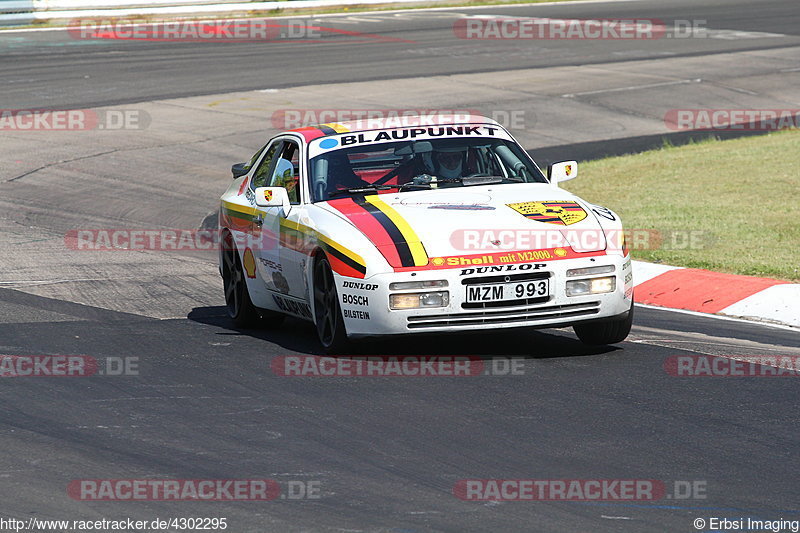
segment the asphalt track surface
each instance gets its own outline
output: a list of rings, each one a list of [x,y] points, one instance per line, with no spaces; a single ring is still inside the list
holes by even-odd
[[[675,355],[800,355],[800,337],[795,330],[639,307],[632,335],[620,345],[587,349],[567,329],[369,342],[358,347],[356,355],[470,355],[488,361],[517,356],[523,361],[522,374],[458,378],[288,378],[275,375],[269,364],[280,355],[319,353],[311,325],[289,319],[280,330],[235,330],[224,315],[221,286],[209,257],[170,253],[75,254],[63,249],[63,232],[76,227],[198,227],[226,183],[226,165],[248,156],[273,131],[270,127],[220,115],[218,128],[226,141],[193,138],[185,115],[203,115],[198,103],[225,93],[349,82],[389,97],[403,78],[451,75],[497,84],[496,71],[618,64],[686,61],[700,78],[726,57],[784,58],[785,79],[756,76],[745,89],[795,109],[800,101],[795,88],[800,14],[794,1],[676,1],[518,7],[446,12],[558,17],[707,19],[709,27],[748,33],[748,38],[595,43],[572,41],[523,47],[517,42],[468,42],[452,37],[453,16],[324,18],[326,25],[411,40],[415,43],[277,43],[271,45],[79,42],[58,32],[0,33],[2,108],[57,108],[147,105],[167,99],[182,99],[171,115],[163,110],[168,127],[152,129],[153,147],[134,137],[108,135],[75,139],[44,134],[2,133],[0,336],[0,354],[66,354],[137,361],[137,375],[3,379],[0,424],[0,517],[61,519],[227,517],[230,531],[692,531],[695,517],[800,519],[794,459],[799,448],[797,378],[674,378],[664,371],[664,361]],[[71,480],[84,479],[276,479],[285,490],[289,481],[319,482],[320,498],[263,502],[85,502],[70,498],[66,489]],[[700,482],[704,498],[604,502],[463,502],[452,493],[458,479],[655,479],[673,489],[675,481]],[[589,157],[603,144],[602,130],[581,138],[581,124],[564,125],[579,142],[550,138],[549,149]],[[613,140],[620,150],[648,134],[656,143],[663,132],[636,127],[631,118]],[[655,106],[663,94],[646,90],[627,97],[630,108]],[[707,107],[730,107],[729,93],[706,91]],[[108,153],[102,158],[68,161],[72,150]],[[468,90],[483,108],[495,101],[473,85]],[[526,148],[537,151],[539,138],[521,135]],[[622,115],[618,103],[604,111]],[[120,149],[131,142],[138,152]]]
[[[705,20],[709,28],[800,36],[796,3],[791,0],[748,1],[744,0],[680,0],[668,2],[634,1],[528,7],[489,7],[478,10],[450,10],[380,18],[355,15],[356,21],[336,17],[313,19],[318,25],[411,42],[382,42],[366,38],[366,43],[347,45],[357,37],[323,32],[320,41],[303,45],[294,42],[237,44],[137,42],[84,41],[70,38],[65,32],[13,34],[6,38],[0,76],[3,80],[3,101],[7,108],[99,106],[196,95],[324,83],[376,80],[387,81],[404,77],[487,72],[524,68],[591,64],[677,56],[699,56],[728,52],[786,47],[787,43],[782,39],[725,38],[650,40],[597,42],[589,40],[549,41],[533,47],[516,40],[496,41],[455,39],[453,32],[454,13],[571,18],[658,19],[670,24],[675,20]]]

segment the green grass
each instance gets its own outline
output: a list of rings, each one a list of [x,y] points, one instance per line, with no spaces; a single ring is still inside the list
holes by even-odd
[[[578,179],[564,184],[565,188],[592,202],[609,207],[621,216],[626,229],[657,230],[668,237],[664,246],[656,249],[632,250],[633,257],[639,260],[739,274],[768,277],[794,281],[800,279],[800,131],[791,130],[771,134],[724,141],[712,140],[676,147],[665,145],[663,149],[581,163]],[[686,249],[671,245],[669,236],[683,237],[687,231],[700,231],[700,245]]]

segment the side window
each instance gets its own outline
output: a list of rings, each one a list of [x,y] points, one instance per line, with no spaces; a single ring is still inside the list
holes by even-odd
[[[266,149],[267,145],[264,145],[254,154],[246,165],[246,167],[248,170],[254,166],[258,161],[261,155],[265,149]]]
[[[269,182],[268,178],[270,177],[276,152],[282,144],[281,142],[275,142],[269,149],[261,161],[255,173],[254,174],[250,184],[251,189],[256,189],[254,188],[269,186]]]
[[[300,202],[298,182],[299,178],[299,156],[300,150],[298,144],[293,141],[285,141],[282,148],[273,171],[269,186],[274,187],[282,187],[286,188],[291,203],[296,204]]]

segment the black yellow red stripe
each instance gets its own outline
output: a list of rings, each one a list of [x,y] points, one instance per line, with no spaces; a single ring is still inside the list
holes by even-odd
[[[335,123],[328,123],[319,125],[320,130],[321,130],[327,134],[342,133],[348,133],[350,130],[341,124]]]
[[[396,210],[386,203],[377,195],[365,196],[367,202],[376,207],[389,218],[391,222],[400,232],[406,245],[410,251],[412,266],[423,266],[428,264],[428,257],[421,241],[411,226]]]
[[[379,207],[368,201],[363,197],[357,197],[352,200],[370,215],[371,215],[381,228],[385,231],[393,245],[401,266],[414,266],[414,259],[409,245],[401,231],[385,213]]]
[[[366,274],[366,262],[361,256],[325,235],[309,227],[287,219],[280,219],[280,242],[282,246],[307,255],[311,254],[317,245],[323,249],[330,259],[331,265],[334,271],[341,275],[363,279]],[[248,232],[261,230],[254,227],[252,223],[259,211],[255,208],[230,202],[223,201],[220,212],[222,225],[239,231]]]
[[[332,200],[328,204],[344,214],[358,229],[364,233],[383,255],[391,266],[398,268],[424,266],[428,264],[428,258],[422,243],[413,229],[397,211],[383,201],[376,195],[370,195]]]
[[[329,205],[335,208],[341,213],[361,231],[380,251],[387,261],[392,266],[401,266],[402,263],[392,238],[383,226],[379,223],[377,219],[352,198],[343,198],[329,201]]]
[[[327,124],[322,124],[314,126],[308,126],[294,129],[289,131],[301,134],[305,139],[308,142],[320,137],[342,133],[346,133],[351,131],[342,124],[334,123],[329,123]]]
[[[364,259],[359,255],[319,232],[307,226],[285,219],[280,220],[280,238],[282,245],[302,253],[309,254],[314,250],[313,242],[319,245],[328,255],[333,270],[341,275],[364,279],[366,272],[366,264]]]

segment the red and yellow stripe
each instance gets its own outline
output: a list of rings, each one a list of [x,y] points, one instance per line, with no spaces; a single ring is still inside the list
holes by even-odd
[[[329,237],[309,227],[287,219],[280,219],[280,245],[306,255],[311,255],[317,246],[323,249],[329,258],[332,269],[340,275],[363,279],[366,273],[366,262],[362,257]],[[260,211],[254,207],[246,206],[230,202],[223,201],[220,213],[220,225],[238,231],[257,234],[261,232],[261,228],[254,226],[253,221]]]
[[[287,219],[280,219],[280,241],[283,246],[307,255],[311,254],[316,244],[325,251],[333,270],[340,275],[363,279],[366,273],[366,262],[361,256],[325,235],[309,227]]]
[[[428,265],[428,257],[421,241],[409,223],[393,208],[380,199],[377,195],[368,195],[345,198],[329,201],[329,205],[339,211],[370,239],[386,259],[393,268],[420,267]]]
[[[232,229],[239,231],[251,231],[253,228],[253,220],[257,217],[257,212],[256,208],[226,201],[223,201],[220,211],[220,225]]]

